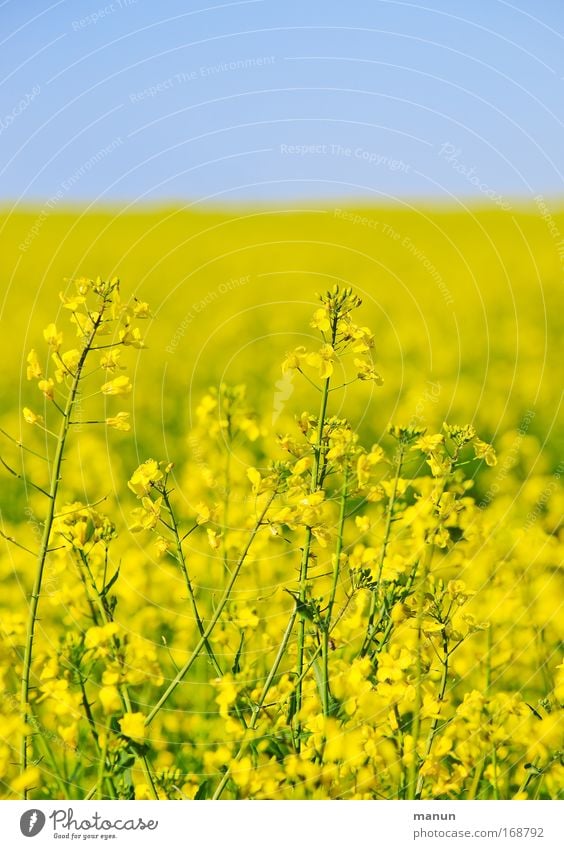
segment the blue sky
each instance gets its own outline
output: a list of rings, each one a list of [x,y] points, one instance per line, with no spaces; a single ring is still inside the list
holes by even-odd
[[[501,0],[453,0],[338,2],[255,0],[227,3],[132,0],[43,1],[0,0],[0,198],[11,203],[60,202],[192,202],[197,203],[270,202],[348,197],[379,203],[407,197],[451,199],[473,197],[502,206],[509,198],[564,194],[564,4],[556,0],[512,3]]]

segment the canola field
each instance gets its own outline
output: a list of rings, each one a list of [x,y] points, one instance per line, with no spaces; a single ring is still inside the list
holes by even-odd
[[[3,798],[78,799],[556,799],[564,794],[563,659],[561,362],[564,213],[541,204],[516,210],[399,207],[117,211],[44,209],[2,213],[0,468],[0,778]]]

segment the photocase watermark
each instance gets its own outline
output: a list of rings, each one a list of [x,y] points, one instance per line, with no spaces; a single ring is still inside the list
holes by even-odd
[[[46,822],[46,816],[40,809],[32,809],[23,813],[20,818],[20,830],[22,834],[27,837],[35,837],[41,832]]]
[[[441,384],[437,381],[432,381],[428,380],[426,383],[426,388],[416,404],[414,412],[408,423],[408,427],[415,428],[423,428],[426,424],[428,418],[426,411],[429,405],[435,405],[438,403],[442,390]]]
[[[176,353],[179,345],[193,321],[199,317],[209,306],[218,300],[221,296],[248,284],[251,278],[250,274],[237,278],[232,278],[222,283],[214,290],[210,290],[201,298],[193,303],[176,329],[166,348],[166,352],[172,354]]]
[[[340,208],[336,208],[334,211],[334,217],[348,221],[353,224],[366,227],[377,230],[382,230],[382,222],[376,219],[371,218],[368,216],[348,210],[344,210]]]
[[[68,838],[72,840],[101,838],[116,837],[116,833],[148,830],[153,831],[157,829],[160,821],[152,819],[145,820],[142,816],[122,816],[114,819],[100,814],[96,811],[90,817],[79,814],[75,815],[74,809],[70,807],[52,810],[48,817],[52,822],[53,836],[60,838]],[[35,828],[37,821],[33,815],[44,818],[42,828],[45,823],[46,817],[41,811],[34,809],[23,814],[20,824],[23,833],[25,827],[29,825],[27,815],[33,820]]]
[[[139,0],[112,0],[114,1],[77,20],[73,20],[71,24],[73,31],[77,32],[95,24],[119,11],[136,5]]]
[[[527,515],[523,528],[526,533],[536,523],[548,504],[551,496],[559,487],[559,482],[564,472],[564,461],[560,462],[552,476],[552,479],[538,498],[534,507]]]
[[[283,375],[275,384],[275,390],[273,402],[272,425],[276,424],[282,413],[288,400],[290,399],[294,391],[294,371],[286,371]]]
[[[68,177],[60,182],[57,190],[44,204],[30,229],[18,247],[23,254],[27,251],[41,230],[49,215],[64,198],[71,188],[77,184],[83,177],[124,143],[122,137],[115,137],[108,145],[100,149],[87,160]]]
[[[23,114],[34,100],[38,97],[41,92],[41,87],[38,85],[34,85],[30,92],[26,93],[10,111],[0,119],[0,136]]]
[[[30,527],[37,544],[40,546],[43,534],[43,523],[37,517],[30,507],[25,507],[24,514],[26,517],[27,523]],[[46,565],[44,578],[42,586],[42,594],[50,598],[57,590],[58,586],[57,578],[52,574],[52,567],[49,560]]]
[[[517,429],[517,434],[508,452],[504,455],[503,459],[498,465],[494,481],[478,504],[479,508],[484,509],[490,504],[499,491],[500,485],[517,463],[521,445],[530,428],[532,422],[536,414],[534,410],[528,409],[521,420]]]
[[[508,212],[513,207],[504,199],[502,195],[481,179],[475,166],[468,166],[462,159],[462,150],[450,142],[444,142],[440,147],[438,155],[448,163],[453,169],[467,180],[467,182],[475,187],[486,197],[502,209]]]
[[[200,66],[199,68],[177,73],[165,79],[138,91],[129,94],[129,102],[134,103],[142,102],[147,99],[156,97],[177,86],[216,76],[224,73],[250,70],[272,65],[277,60],[273,54],[268,56],[262,56],[242,58],[219,63],[214,65]]]
[[[412,240],[408,235],[403,234],[388,223],[362,214],[354,211],[336,208],[333,213],[335,218],[348,221],[353,224],[376,230],[387,238],[398,243],[418,261],[433,280],[441,294],[446,305],[450,306],[454,304],[453,296],[439,271],[426,255]]]
[[[422,249],[418,248],[416,244],[411,240],[409,236],[403,236],[401,244],[422,266],[434,281],[441,294],[446,305],[450,305],[454,304],[454,299],[442,276],[433,263],[431,262]]]
[[[341,157],[359,160],[371,166],[384,167],[392,171],[400,171],[407,174],[411,166],[402,159],[397,159],[388,155],[368,150],[362,147],[350,147],[334,143],[289,144],[280,143],[280,154],[300,157],[317,156],[324,156]]]
[[[560,263],[564,266],[564,238],[554,218],[548,208],[543,196],[539,194],[534,199],[538,209],[547,227],[549,233],[554,240]]]

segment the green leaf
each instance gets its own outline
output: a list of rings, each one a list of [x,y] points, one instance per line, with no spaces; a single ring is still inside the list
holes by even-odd
[[[240,671],[240,659],[243,651],[245,636],[244,632],[241,632],[240,642],[233,662],[231,670],[232,674],[237,675]]]
[[[205,779],[200,785],[194,797],[194,800],[204,800],[208,798],[209,783],[210,783],[208,779]]]
[[[118,566],[117,570],[104,587],[101,591],[101,596],[106,596],[119,577],[120,570],[120,566]]]

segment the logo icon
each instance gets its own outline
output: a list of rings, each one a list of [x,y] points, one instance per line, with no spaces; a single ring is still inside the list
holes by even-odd
[[[20,819],[20,828],[21,832],[24,836],[31,837],[37,836],[42,830],[45,824],[46,820],[45,814],[41,811],[37,809],[32,809],[23,813]]]

